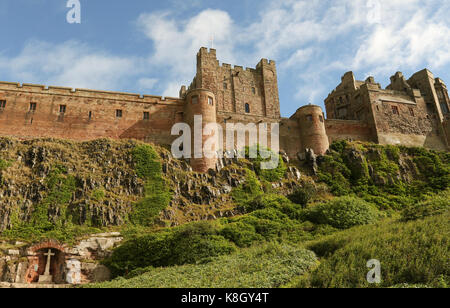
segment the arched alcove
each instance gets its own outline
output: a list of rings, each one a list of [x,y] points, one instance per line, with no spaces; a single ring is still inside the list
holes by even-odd
[[[45,274],[49,250],[50,252],[50,262],[49,271],[52,278],[51,283],[61,284],[65,282],[65,250],[64,246],[54,242],[44,242],[46,243],[41,243],[30,248],[31,252],[33,253],[32,257],[29,257],[29,266],[26,275],[26,279],[27,283],[39,283],[39,277]]]

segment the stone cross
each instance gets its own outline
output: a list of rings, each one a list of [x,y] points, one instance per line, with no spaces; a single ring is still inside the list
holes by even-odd
[[[51,249],[48,249],[48,253],[44,253],[44,256],[47,256],[47,261],[44,275],[49,276],[50,274],[50,265],[51,257],[55,255],[55,254],[51,252]]]

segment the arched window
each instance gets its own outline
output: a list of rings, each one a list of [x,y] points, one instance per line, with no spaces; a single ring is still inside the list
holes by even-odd
[[[247,102],[245,105],[245,111],[246,113],[250,113],[250,106]]]

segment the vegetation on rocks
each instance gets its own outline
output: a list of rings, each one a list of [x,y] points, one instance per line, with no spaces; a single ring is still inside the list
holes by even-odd
[[[153,288],[271,288],[280,287],[288,283],[296,277],[305,274],[317,265],[317,260],[313,252],[304,249],[275,244],[267,244],[262,246],[241,250],[235,254],[219,257],[208,263],[187,265],[162,268],[149,268],[138,270],[125,277],[121,277],[109,282],[89,285],[88,287],[121,288],[137,288],[142,287]]]
[[[392,146],[384,146],[372,144],[352,143],[342,141],[334,143],[331,147],[331,153],[322,158],[319,164],[318,180],[327,184],[334,195],[341,196],[354,194],[376,205],[380,210],[391,210],[398,211],[425,198],[428,193],[435,193],[446,189],[450,182],[450,153],[436,152],[420,148],[411,148]]]
[[[144,189],[145,191],[145,196],[136,205],[130,217],[133,223],[142,225],[149,226],[154,224],[161,211],[167,208],[171,199],[171,193],[168,187],[168,184],[162,175],[162,167],[159,156],[151,146],[147,145],[139,145],[132,150],[132,154],[137,176],[145,181]]]
[[[262,156],[252,159],[223,159],[221,168],[202,174],[193,172],[186,162],[173,159],[167,150],[135,141],[113,141],[104,139],[87,142],[76,142],[50,139],[21,141],[0,137],[0,239],[5,240],[39,241],[44,238],[56,239],[68,244],[84,234],[109,230],[120,231],[126,240],[104,262],[117,278],[111,282],[93,285],[97,287],[179,286],[184,287],[368,287],[366,261],[378,258],[382,264],[382,284],[374,286],[390,287],[449,286],[448,239],[450,154],[421,149],[340,141],[333,144],[328,155],[313,161],[291,162],[283,156],[277,169],[261,170]]]

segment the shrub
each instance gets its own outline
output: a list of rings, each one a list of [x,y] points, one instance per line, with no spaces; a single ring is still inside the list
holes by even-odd
[[[263,193],[260,182],[253,171],[246,169],[246,178],[245,182],[238,187],[232,190],[231,194],[234,201],[239,205],[245,209],[248,203],[256,197]]]
[[[276,209],[294,219],[298,216],[298,211],[302,211],[299,205],[293,203],[287,198],[281,195],[275,194],[262,194],[264,195],[259,195],[245,205],[246,212],[251,212],[268,208]]]
[[[275,288],[285,285],[295,277],[303,275],[317,266],[317,259],[313,252],[303,249],[270,243],[265,245],[241,250],[235,254],[219,257],[209,263],[165,268],[147,268],[133,273],[134,275],[142,274],[136,277],[128,279],[118,278],[112,281],[84,286],[95,288],[158,288]]]
[[[93,200],[98,202],[103,200],[105,196],[105,190],[101,188],[100,189],[96,189],[92,191],[91,196],[91,197]]]
[[[243,221],[236,221],[238,222],[231,223],[224,226],[220,233],[223,236],[234,243],[239,247],[249,247],[255,243],[264,241],[264,237],[256,232],[256,230],[254,226]]]
[[[449,285],[450,269],[448,262],[450,254],[450,246],[448,234],[450,230],[449,220],[450,216],[448,212],[442,215],[426,218],[422,220],[407,222],[393,222],[388,220],[376,225],[358,227],[338,233],[309,244],[307,247],[326,259],[322,261],[319,267],[311,274],[310,283],[312,287],[333,288],[388,287],[404,284]],[[368,270],[366,264],[369,259],[378,259],[381,263],[381,284],[375,284],[371,285],[367,282],[366,277]]]
[[[450,190],[447,190],[439,194],[430,196],[426,200],[412,204],[405,208],[402,212],[402,221],[408,221],[420,219],[430,216],[433,216],[441,214],[450,210]]]
[[[302,187],[298,188],[295,192],[289,195],[288,198],[293,202],[300,205],[304,208],[306,207],[308,203],[311,199],[317,192],[316,188],[314,184],[307,182],[309,183],[305,183]]]
[[[340,229],[346,229],[354,226],[368,224],[375,222],[378,217],[378,212],[372,205],[359,198],[353,197],[340,197],[326,203],[318,205],[310,209],[306,214],[306,218],[312,222],[320,224],[327,224]]]
[[[295,212],[288,206],[279,206],[276,202],[273,207],[269,206],[265,208],[254,211],[247,215],[228,219],[223,222],[224,226],[220,234],[240,247],[248,247],[256,243],[264,241],[270,242],[271,241],[295,243],[308,239],[311,239],[313,235],[309,231],[317,232],[315,226],[311,227],[308,222],[304,223],[295,217],[301,217],[301,212]]]
[[[138,268],[151,266],[155,267],[179,265],[201,262],[209,258],[224,254],[228,254],[235,251],[235,246],[217,232],[217,227],[207,222],[201,222],[187,225],[166,231],[143,236],[128,241],[114,250],[112,256],[104,262],[112,271],[114,276],[123,275]]]

